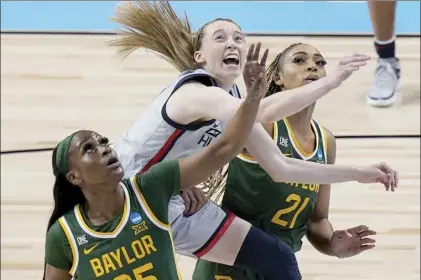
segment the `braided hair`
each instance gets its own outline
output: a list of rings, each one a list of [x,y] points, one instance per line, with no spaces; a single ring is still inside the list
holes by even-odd
[[[303,44],[301,43],[294,43],[285,49],[275,57],[275,58],[269,66],[267,70],[266,69],[267,86],[266,93],[266,97],[271,95],[277,92],[282,91],[282,86],[276,84],[276,78],[282,65],[286,54],[292,49],[296,46],[301,45]]]
[[[202,183],[202,189],[208,198],[209,199],[218,204],[223,196],[225,190],[228,173],[228,164],[222,168],[209,177],[207,180]],[[276,84],[276,78],[281,68],[286,54],[296,46],[304,44],[299,42],[291,45],[278,54],[272,62],[268,67],[266,71],[267,86],[266,93],[266,97],[278,92],[282,91],[282,86]]]

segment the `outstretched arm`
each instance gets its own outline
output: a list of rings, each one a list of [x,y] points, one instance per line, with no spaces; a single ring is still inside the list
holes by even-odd
[[[339,67],[328,76],[301,87],[276,93],[263,99],[260,105],[258,113],[256,118],[256,122],[272,122],[283,119],[309,106],[335,88],[336,88],[355,71],[360,67],[366,64],[367,56],[361,55],[355,55],[342,60]],[[174,93],[167,103],[167,115],[174,121],[180,124],[187,124],[205,118],[211,118],[228,121],[232,118],[241,104],[241,100],[231,96],[223,89],[216,87],[208,87],[199,83],[190,83],[183,86]]]
[[[339,258],[352,257],[364,251],[369,250],[375,247],[373,237],[377,233],[366,226],[362,225],[344,230],[338,230],[334,231],[332,226],[328,218],[329,213],[330,195],[330,185],[325,185],[319,189],[318,199],[315,205],[313,215],[310,221],[307,233],[307,238],[316,250],[326,255],[335,256]],[[328,164],[334,164],[336,159],[336,144],[334,136],[331,132],[325,129],[327,136],[328,147],[327,154],[327,158]]]
[[[382,182],[388,191],[391,186],[393,191],[397,184],[397,173],[384,163],[365,167],[360,167],[344,165],[326,165],[289,158],[282,155],[276,145],[264,129],[261,124],[255,124],[246,144],[247,151],[253,156],[272,178],[275,182],[295,182],[309,184],[328,184],[352,181],[358,181],[362,183],[371,183]]]

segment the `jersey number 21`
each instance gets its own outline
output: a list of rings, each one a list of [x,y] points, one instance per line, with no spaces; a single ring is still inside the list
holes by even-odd
[[[285,227],[294,228],[296,221],[296,220],[300,213],[304,210],[308,203],[310,199],[310,198],[307,197],[302,201],[301,197],[297,194],[291,194],[286,198],[286,202],[292,202],[294,203],[290,206],[286,208],[278,210],[273,217],[271,221],[271,222],[279,225],[283,227]],[[298,209],[295,213],[291,221],[289,222],[282,219],[282,215],[290,213],[296,210],[297,208],[299,208]]]

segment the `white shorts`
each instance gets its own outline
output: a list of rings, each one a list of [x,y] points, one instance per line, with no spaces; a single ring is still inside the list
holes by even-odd
[[[169,219],[173,236],[175,248],[177,253],[191,257],[201,257],[215,245],[235,216],[231,214],[228,214],[212,201],[208,200],[207,204],[194,214],[190,216],[184,216],[183,213],[185,209],[184,202],[180,194],[172,197],[169,203]]]

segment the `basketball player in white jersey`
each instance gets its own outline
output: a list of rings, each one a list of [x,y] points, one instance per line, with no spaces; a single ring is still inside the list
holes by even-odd
[[[162,91],[147,110],[137,120],[131,129],[116,141],[114,147],[125,170],[125,176],[129,177],[138,172],[143,172],[157,162],[172,158],[180,158],[193,153],[207,146],[224,130],[225,121],[230,120],[241,102],[239,92],[234,82],[241,74],[246,62],[245,37],[238,25],[228,19],[218,19],[205,24],[196,35],[192,35],[188,21],[179,20],[167,2],[137,2],[122,5],[115,20],[128,28],[121,39],[116,40],[111,44],[119,47],[121,53],[128,54],[138,48],[144,47],[157,52],[182,72],[176,81]],[[181,196],[175,196],[170,203],[170,217],[177,253],[198,257],[215,262],[249,268],[271,278],[282,267],[290,272],[290,279],[297,279],[296,262],[292,260],[286,245],[253,227],[247,222],[225,212],[210,201],[194,215],[187,217],[183,216],[184,206]],[[355,180],[364,183],[382,182],[386,188],[397,186],[397,173],[384,163],[365,167],[322,165],[283,157],[276,146],[260,124],[256,124],[249,138],[246,148],[275,181],[328,184]],[[339,85],[360,67],[366,64],[367,56],[355,55],[342,60],[338,68],[327,77],[300,88],[275,94],[262,100],[256,122],[267,122],[279,120],[303,109]],[[258,63],[260,44],[255,50],[251,46],[246,63]],[[247,89],[249,73],[243,73]]]

